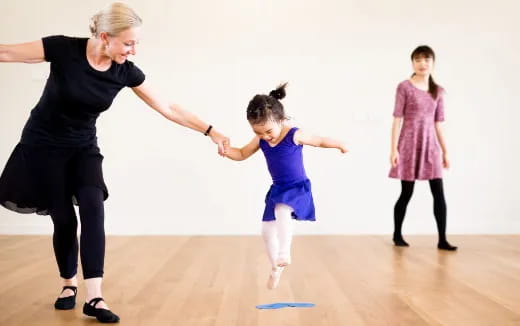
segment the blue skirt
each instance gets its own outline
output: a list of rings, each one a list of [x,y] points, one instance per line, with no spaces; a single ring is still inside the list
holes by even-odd
[[[290,206],[293,210],[292,215],[294,219],[299,220],[315,221],[315,209],[311,189],[311,185],[310,180],[306,179],[307,180],[299,181],[294,183],[281,185],[273,184],[270,188],[266,196],[265,201],[266,206],[264,212],[262,221],[271,221],[275,220],[275,205],[281,203]]]

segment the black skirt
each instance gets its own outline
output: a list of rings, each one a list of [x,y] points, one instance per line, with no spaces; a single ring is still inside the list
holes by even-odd
[[[105,201],[108,197],[108,191],[103,178],[102,165],[103,157],[97,145],[74,148],[45,146],[41,145],[31,145],[19,143],[13,151],[0,177],[0,204],[8,209],[20,213],[36,213],[40,215],[48,215],[54,204],[67,199],[77,205],[75,197],[78,189],[84,186],[95,186],[103,190]]]

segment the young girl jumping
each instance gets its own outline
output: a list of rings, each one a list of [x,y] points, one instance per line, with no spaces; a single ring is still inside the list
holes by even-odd
[[[268,95],[256,95],[249,103],[247,110],[247,119],[256,135],[249,144],[241,148],[230,148],[226,155],[230,159],[238,161],[247,159],[260,148],[264,153],[273,182],[265,198],[265,209],[263,214],[262,233],[266,248],[272,267],[267,284],[268,289],[273,289],[277,287],[283,269],[291,263],[292,219],[307,221],[315,221],[315,211],[311,189],[311,184],[306,174],[303,164],[302,149],[304,145],[327,148],[338,148],[343,154],[348,151],[342,142],[330,138],[320,137],[309,134],[296,127],[292,127],[286,124],[287,119],[281,101],[285,96],[286,82]]]

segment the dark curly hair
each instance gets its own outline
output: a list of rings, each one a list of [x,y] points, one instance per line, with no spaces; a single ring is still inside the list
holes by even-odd
[[[252,124],[262,124],[269,120],[279,122],[287,119],[282,103],[280,102],[286,95],[285,89],[288,83],[283,83],[274,90],[273,90],[267,95],[259,94],[254,96],[252,100],[249,103],[247,109],[247,120]]]

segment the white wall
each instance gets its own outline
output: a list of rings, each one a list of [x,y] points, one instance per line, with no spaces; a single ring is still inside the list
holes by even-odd
[[[520,29],[518,1],[431,1],[302,0],[268,1],[264,0],[170,1],[129,1],[144,20],[144,33],[134,61],[146,72],[147,78],[159,92],[184,106],[229,135],[235,145],[241,145],[253,137],[244,115],[247,103],[254,94],[267,92],[281,81],[290,81],[285,107],[298,125],[316,133],[346,139],[352,152],[344,157],[334,150],[306,148],[304,153],[307,171],[313,183],[319,223],[300,223],[297,232],[315,234],[384,234],[392,231],[392,209],[400,189],[399,182],[388,178],[389,139],[395,86],[411,74],[409,54],[419,44],[430,44],[437,52],[436,80],[447,89],[447,121],[445,126],[453,169],[444,174],[448,206],[448,232],[453,233],[520,233],[519,210],[519,96],[518,87],[520,45],[517,33]],[[271,184],[261,152],[246,162],[234,162],[217,157],[215,148],[206,137],[171,123],[149,109],[127,89],[121,92],[111,109],[98,119],[100,146],[105,157],[104,172],[111,196],[106,203],[107,234],[257,234],[263,207],[263,197]],[[103,1],[49,1],[19,0],[0,2],[0,44],[22,42],[53,34],[87,36],[89,17],[107,3]],[[4,165],[32,108],[39,98],[49,69],[48,65],[0,64],[0,165]],[[404,226],[404,233],[436,233],[428,184],[422,181],[416,188]],[[48,216],[19,215],[0,208],[0,233],[49,233],[52,228]]]

